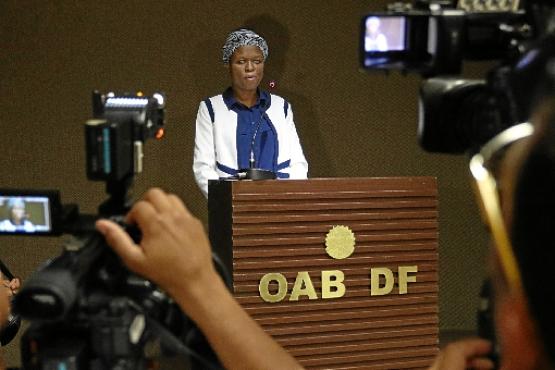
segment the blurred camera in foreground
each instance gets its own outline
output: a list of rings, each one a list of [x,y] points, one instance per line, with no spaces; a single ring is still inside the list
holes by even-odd
[[[108,199],[99,206],[97,215],[81,214],[76,204],[62,205],[58,191],[0,189],[0,210],[13,202],[25,203],[25,217],[34,224],[34,229],[22,227],[2,230],[2,234],[28,235],[28,236],[69,234],[61,254],[46,263],[27,280],[13,302],[14,313],[31,322],[21,342],[23,369],[144,369],[148,366],[144,351],[145,344],[152,339],[161,337],[182,338],[190,327],[189,320],[166,294],[150,282],[128,271],[93,226],[99,217],[109,218],[121,224],[137,243],[141,238],[139,231],[122,222],[131,205],[127,194],[135,175],[142,171],[143,145],[148,139],[163,137],[165,103],[163,94],[157,93],[147,97],[142,94],[116,95],[93,92],[93,118],[85,123],[87,176],[90,180],[105,181]]]
[[[554,41],[555,5],[552,1],[496,0],[487,2],[467,0],[452,1],[442,0],[420,0],[413,3],[392,3],[385,12],[368,14],[362,18],[360,27],[359,50],[361,68],[370,71],[398,70],[404,73],[417,73],[424,77],[419,94],[419,111],[418,136],[421,147],[427,151],[457,154],[477,151],[485,142],[504,129],[527,120],[538,96],[543,93],[542,78],[548,61],[555,53]],[[483,79],[470,80],[459,77],[464,60],[498,60],[498,65],[489,71]]]

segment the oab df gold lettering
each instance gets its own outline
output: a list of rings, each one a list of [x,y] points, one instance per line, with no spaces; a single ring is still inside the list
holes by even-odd
[[[372,268],[370,275],[370,295],[375,296],[386,295],[391,293],[393,289],[395,280],[394,278],[393,271],[388,268],[383,267],[379,268]],[[399,289],[398,294],[408,294],[408,282],[416,282],[416,275],[409,276],[409,273],[414,273],[418,272],[418,266],[399,266],[398,271],[398,285]],[[384,281],[383,285],[380,284],[382,277]]]
[[[259,290],[260,296],[265,302],[274,303],[284,300],[288,293],[288,283],[286,277],[280,273],[268,273],[263,276],[259,283]],[[344,273],[340,270],[321,271],[321,298],[326,299],[339,298],[344,296],[346,292],[346,287],[344,283],[345,278]],[[370,268],[370,296],[379,296],[391,294],[395,284],[394,272],[390,269],[385,267]],[[307,271],[298,272],[289,297],[289,301],[298,301],[300,297],[305,297],[311,300],[319,299],[317,293],[311,278]],[[399,266],[397,273],[398,294],[408,294],[408,283],[416,282],[416,275],[408,275],[418,273],[418,266]],[[269,289],[271,285],[274,289]]]
[[[272,303],[280,302],[286,297],[288,290],[287,281],[284,275],[280,273],[268,273],[261,278],[259,285],[259,290],[260,296],[264,301]],[[345,293],[346,289],[343,283],[344,279],[344,273],[339,270],[331,270],[329,271],[322,271],[321,276],[322,285],[321,292],[321,297],[324,299],[337,298],[342,297]],[[300,297],[305,296],[311,300],[317,299],[318,297],[310,276],[308,271],[298,272],[288,301],[298,301]],[[277,285],[277,289],[274,293],[270,292],[270,284]]]

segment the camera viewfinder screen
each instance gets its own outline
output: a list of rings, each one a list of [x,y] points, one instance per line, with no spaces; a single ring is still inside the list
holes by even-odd
[[[376,52],[401,51],[405,50],[405,37],[406,19],[402,16],[386,16],[370,15],[365,20],[364,51],[367,52]]]
[[[52,223],[50,211],[50,199],[45,196],[34,196],[0,195],[0,233],[23,233],[21,234],[47,233],[52,231]]]

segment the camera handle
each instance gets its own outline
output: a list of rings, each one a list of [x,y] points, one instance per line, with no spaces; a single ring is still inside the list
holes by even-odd
[[[110,197],[98,207],[100,216],[125,215],[130,210],[131,204],[128,195],[128,191],[133,182],[133,176],[131,175],[117,181],[111,180],[106,181],[106,192]]]

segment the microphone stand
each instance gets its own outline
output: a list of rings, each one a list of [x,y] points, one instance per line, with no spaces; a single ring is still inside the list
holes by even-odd
[[[259,119],[254,133],[251,142],[250,149],[249,168],[245,169],[241,169],[239,172],[239,178],[242,179],[259,180],[276,179],[276,174],[272,171],[259,168],[256,168],[256,163],[254,153],[254,147],[257,135],[263,120],[265,113],[266,107],[264,107],[264,110]]]

